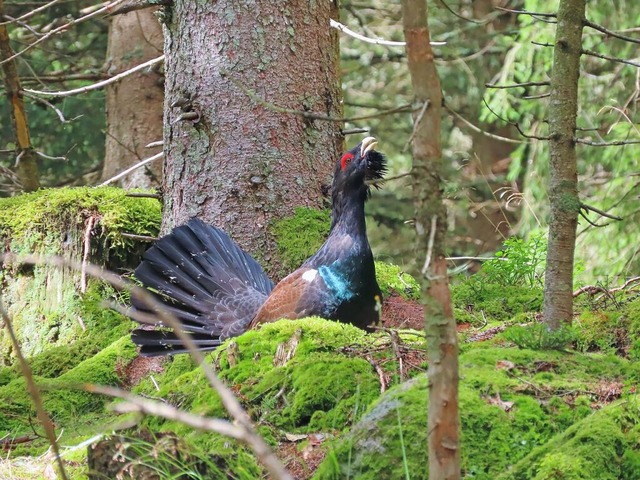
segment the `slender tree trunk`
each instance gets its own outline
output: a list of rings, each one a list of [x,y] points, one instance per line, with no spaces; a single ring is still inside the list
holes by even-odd
[[[578,101],[578,82],[580,70],[581,40],[586,4],[586,0],[560,0],[555,42],[549,110],[550,152],[550,179],[549,188],[550,214],[547,261],[545,275],[544,320],[550,329],[557,329],[565,322],[570,323],[572,319],[573,305],[573,267],[577,222],[580,205],[577,183],[577,161],[575,147],[575,136]]]
[[[21,184],[23,190],[27,192],[36,190],[40,187],[38,166],[35,152],[31,143],[30,135],[20,82],[16,67],[15,60],[2,63],[3,75],[7,99],[11,109],[11,119],[16,139],[16,148],[17,162],[16,175]],[[10,44],[10,39],[6,25],[0,25],[0,60],[5,60],[13,56],[14,52]],[[4,20],[4,0],[0,0],[0,20]]]
[[[102,181],[106,180],[135,164],[161,151],[162,147],[145,148],[146,144],[163,139],[163,76],[156,70],[135,73],[114,84],[107,87],[107,131],[105,157],[102,173]],[[114,16],[110,25],[107,54],[110,74],[115,75],[161,55],[163,51],[162,27],[151,8]],[[162,180],[162,161],[159,160],[133,172],[119,181],[119,185],[125,188],[139,187],[143,188],[160,187]]]
[[[442,200],[440,125],[442,98],[440,83],[435,66],[427,20],[428,16],[427,6],[425,0],[403,0],[403,21],[408,63],[416,101],[427,107],[416,111],[414,116],[413,157],[413,187],[416,216],[415,223],[418,241],[418,251],[425,255],[423,274],[423,297],[425,301],[429,388],[428,430],[429,480],[460,479],[460,467],[458,395],[458,350],[456,328],[449,289],[445,253],[446,213]]]
[[[292,214],[296,206],[321,207],[323,203],[333,166],[344,146],[338,123],[315,120],[282,111],[279,107],[339,117],[342,111],[338,74],[338,36],[329,26],[329,18],[337,18],[337,5],[332,1],[310,2],[303,0],[260,0],[249,4],[232,0],[214,2],[177,2],[166,11],[165,50],[166,55],[165,152],[165,206],[164,231],[196,215],[223,228],[248,251],[277,269],[278,262],[270,227],[274,220]]]

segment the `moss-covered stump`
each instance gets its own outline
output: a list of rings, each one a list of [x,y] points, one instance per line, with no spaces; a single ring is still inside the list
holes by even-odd
[[[463,472],[465,476],[481,479],[509,478],[518,479],[613,479],[640,478],[636,449],[639,441],[640,415],[635,395],[630,395],[627,401],[606,405],[619,397],[624,384],[635,385],[640,378],[640,366],[614,356],[587,355],[487,347],[477,347],[463,354],[460,359],[461,371],[460,400]],[[376,402],[344,437],[336,442],[314,477],[321,480],[348,478],[360,480],[387,478],[424,479],[428,477],[426,416],[428,391],[426,376],[420,376],[389,391]],[[627,476],[632,469],[637,476]],[[592,413],[604,405],[602,412]]]
[[[79,264],[83,259],[117,270],[127,265],[135,265],[149,244],[121,235],[125,233],[152,236],[157,235],[160,219],[160,203],[155,199],[126,197],[127,192],[116,187],[51,189],[0,200],[0,238],[4,246],[4,252],[18,255],[37,254],[44,256],[58,255]],[[123,334],[118,321],[112,314],[103,313],[102,299],[115,295],[110,291],[93,286],[85,297],[80,292],[82,277],[80,271],[67,267],[55,267],[46,265],[18,266],[6,263],[0,274],[2,284],[3,302],[7,305],[24,354],[29,358],[57,348],[57,354],[43,361],[36,367],[43,375],[54,376],[91,355],[111,342],[116,334]],[[0,367],[14,364],[14,351],[6,332],[3,328],[0,332]],[[66,350],[70,347],[82,355],[76,356]],[[90,236],[88,243],[86,237],[89,230]],[[71,346],[78,341],[78,347]]]

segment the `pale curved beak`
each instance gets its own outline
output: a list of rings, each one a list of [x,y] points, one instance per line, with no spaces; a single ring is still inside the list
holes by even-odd
[[[370,151],[374,150],[377,145],[377,141],[375,137],[367,137],[362,141],[361,146],[361,156],[363,157]]]

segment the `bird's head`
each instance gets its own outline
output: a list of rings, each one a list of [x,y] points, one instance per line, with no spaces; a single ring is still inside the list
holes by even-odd
[[[387,169],[385,156],[374,149],[378,144],[374,137],[367,137],[359,144],[344,154],[336,164],[334,175],[333,188],[334,193],[347,190],[367,194],[369,190],[368,182],[382,179]]]

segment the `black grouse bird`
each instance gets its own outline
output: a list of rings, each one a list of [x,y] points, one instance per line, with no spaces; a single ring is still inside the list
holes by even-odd
[[[317,316],[352,324],[364,329],[380,320],[382,296],[375,275],[374,261],[366,233],[364,205],[371,191],[366,181],[381,179],[386,170],[386,158],[374,149],[377,143],[374,137],[367,137],[357,146],[343,155],[336,165],[332,187],[332,218],[329,236],[321,248],[300,267],[275,286],[257,262],[219,229],[196,219],[176,228],[147,251],[134,274],[144,286],[158,293],[160,301],[180,320],[184,331],[189,332],[201,350],[213,350],[224,341],[260,324],[284,318],[294,319],[309,316]],[[132,334],[132,340],[141,347],[141,355],[154,356],[186,352],[182,343],[172,331],[136,329]],[[133,297],[133,310],[148,314],[154,312]]]

